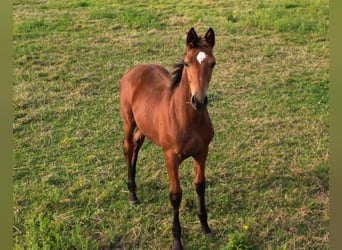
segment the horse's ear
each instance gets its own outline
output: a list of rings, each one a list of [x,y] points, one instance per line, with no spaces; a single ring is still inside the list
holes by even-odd
[[[198,46],[199,38],[193,27],[192,27],[187,34],[187,47],[190,48],[194,48]]]
[[[212,28],[209,28],[205,35],[205,40],[208,42],[211,47],[213,47],[215,43],[215,34]]]

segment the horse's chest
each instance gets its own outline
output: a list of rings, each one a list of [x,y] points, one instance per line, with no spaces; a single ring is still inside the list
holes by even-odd
[[[174,131],[167,140],[164,140],[165,144],[174,145],[175,149],[174,150],[181,154],[189,156],[196,154],[204,148],[207,148],[213,137],[213,130],[211,124],[207,124],[209,125],[189,128],[187,129]]]

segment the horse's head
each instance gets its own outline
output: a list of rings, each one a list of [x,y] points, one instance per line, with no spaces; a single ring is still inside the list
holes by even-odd
[[[184,58],[184,65],[183,74],[188,80],[189,85],[191,92],[191,97],[190,102],[193,108],[197,110],[205,108],[208,102],[207,93],[208,88],[211,77],[212,71],[215,65],[215,58],[213,55],[213,47],[215,43],[215,35],[213,29],[210,27],[203,38],[197,36],[194,28],[191,28],[187,34],[186,49],[186,54]]]

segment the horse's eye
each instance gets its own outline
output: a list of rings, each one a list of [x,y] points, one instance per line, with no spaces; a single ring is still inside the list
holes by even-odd
[[[184,66],[187,67],[189,67],[189,63],[188,62],[184,62]]]
[[[216,64],[215,60],[211,65],[212,68],[214,68]]]

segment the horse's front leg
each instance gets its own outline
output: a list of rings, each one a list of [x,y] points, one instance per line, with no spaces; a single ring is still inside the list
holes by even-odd
[[[207,212],[205,204],[205,190],[206,186],[205,173],[205,164],[208,152],[207,148],[205,151],[195,157],[194,158],[194,182],[196,191],[198,198],[198,212],[197,214],[199,218],[202,228],[203,233],[207,235],[211,235],[211,231],[208,225],[207,218]]]
[[[184,248],[181,241],[181,230],[179,216],[179,208],[182,198],[182,191],[179,180],[178,175],[178,170],[181,160],[175,154],[164,152],[164,156],[168,174],[170,186],[169,192],[169,196],[170,202],[173,208],[173,220],[172,231],[174,239],[173,244],[172,250],[180,250]]]

